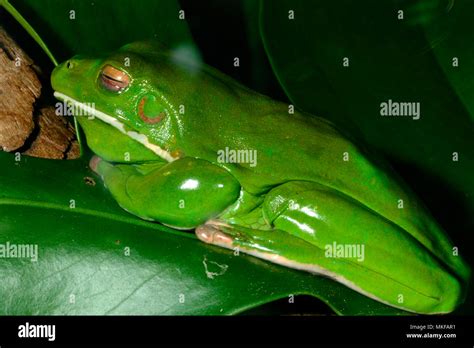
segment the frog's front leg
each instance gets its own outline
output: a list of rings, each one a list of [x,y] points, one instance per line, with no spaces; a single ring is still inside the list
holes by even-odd
[[[457,278],[442,265],[437,258],[412,236],[395,224],[351,198],[329,188],[310,182],[294,182],[284,184],[275,188],[268,193],[259,208],[260,220],[253,209],[250,221],[265,220],[267,225],[257,229],[255,224],[235,223],[239,218],[212,220],[196,229],[196,235],[205,242],[232,249],[238,248],[242,252],[289,267],[327,276],[365,295],[396,307],[420,313],[440,313],[452,311],[460,299],[460,284]],[[239,221],[249,221],[248,214]]]
[[[191,229],[222,212],[228,206],[237,200],[240,190],[240,185],[235,178],[223,169],[203,160],[191,158],[183,158],[170,163],[156,162],[149,162],[141,164],[113,164],[95,157],[91,162],[91,168],[103,178],[105,184],[120,206],[129,212],[144,219],[157,221],[175,228],[184,229]]]

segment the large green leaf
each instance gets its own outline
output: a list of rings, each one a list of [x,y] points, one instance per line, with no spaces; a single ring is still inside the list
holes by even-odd
[[[179,19],[179,6],[176,0],[141,1],[117,0],[83,1],[67,0],[10,0],[11,4],[17,9],[45,42],[59,62],[69,58],[76,53],[95,55],[116,49],[126,43],[141,40],[156,39],[172,48],[192,46],[193,43],[185,20]]]
[[[32,262],[30,258],[0,258],[0,314],[233,314],[293,294],[307,294],[322,298],[336,313],[354,315],[384,314],[397,315],[404,313],[378,303],[328,279],[285,268],[242,254],[235,256],[233,252],[204,244],[191,233],[174,231],[159,224],[140,220],[122,210],[88,168],[86,160],[58,161],[24,157],[17,163],[13,154],[0,153],[1,176],[0,185],[0,243],[38,245],[38,261]],[[85,177],[91,177],[98,182],[94,187],[86,183]],[[222,275],[206,275],[205,263],[208,271]]]

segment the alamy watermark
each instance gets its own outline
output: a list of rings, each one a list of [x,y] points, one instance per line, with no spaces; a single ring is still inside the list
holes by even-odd
[[[81,103],[81,105],[77,105],[65,102],[57,102],[55,105],[55,112],[57,116],[81,116],[88,117],[88,119],[94,119],[94,114],[92,110],[95,110],[95,103]]]
[[[383,116],[396,116],[394,117],[401,116],[412,117],[413,120],[417,120],[421,118],[421,113],[420,102],[399,102],[393,101],[390,99],[387,101],[385,101],[380,104],[380,115]]]
[[[29,258],[32,262],[36,262],[38,259],[38,244],[20,244],[10,243],[8,240],[5,244],[0,244],[0,258]]]
[[[230,149],[229,147],[225,147],[225,149],[219,150],[217,152],[217,159],[218,163],[248,163],[251,167],[255,167],[257,164],[257,150],[243,149],[235,150],[237,149]]]
[[[360,262],[364,261],[365,257],[365,244],[339,244],[335,242],[331,244],[325,244],[325,257],[330,258],[353,258]]]

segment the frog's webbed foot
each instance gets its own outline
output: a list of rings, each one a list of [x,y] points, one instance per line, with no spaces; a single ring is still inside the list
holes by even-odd
[[[195,231],[196,236],[202,241],[206,243],[211,244],[232,250],[234,242],[232,237],[221,230],[220,227],[221,226],[217,220],[210,220],[204,224],[197,227]]]
[[[89,166],[92,171],[99,175],[100,175],[99,170],[98,172],[98,167],[100,163],[102,160],[99,156],[95,155],[90,159],[89,164]]]
[[[278,234],[285,234],[288,244],[291,236],[287,236],[285,232],[279,231],[265,231],[249,228],[239,225],[230,224],[218,219],[213,219],[208,221],[204,224],[197,227],[195,231],[196,236],[203,242],[214,245],[233,250],[237,249],[245,253],[253,255],[261,258],[265,258],[260,252],[276,254],[279,252],[276,238]],[[273,244],[277,249],[272,249]]]
[[[303,270],[314,273],[330,275],[315,264],[303,264],[297,261],[297,254],[301,253],[314,256],[322,252],[309,243],[286,232],[278,229],[266,230],[253,229],[238,225],[230,224],[217,219],[213,219],[197,227],[195,231],[196,236],[203,242],[254,256],[263,259],[291,268]]]

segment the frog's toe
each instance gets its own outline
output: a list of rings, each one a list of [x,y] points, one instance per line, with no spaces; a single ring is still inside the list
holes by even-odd
[[[99,163],[103,160],[98,156],[94,155],[89,162],[89,166],[91,169],[93,171],[98,174],[98,167]]]
[[[233,249],[237,248],[242,251],[251,254],[255,254],[259,251],[264,251],[268,254],[272,254],[277,253],[273,250],[274,242],[271,237],[276,237],[280,235],[286,237],[286,233],[279,231],[261,231],[238,225],[230,225],[224,221],[215,219],[212,219],[196,228],[195,233],[200,240],[206,243],[211,244],[229,249]]]
[[[220,230],[217,226],[209,224],[205,224],[197,227],[195,231],[196,236],[202,241],[206,243],[215,245],[227,248],[232,248],[233,242],[233,238],[228,235]]]

